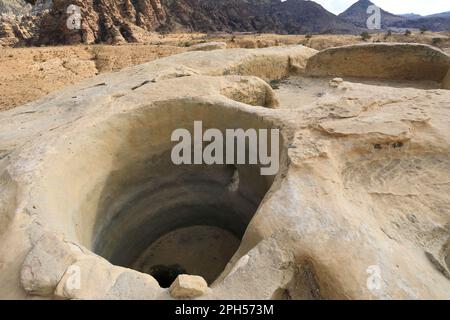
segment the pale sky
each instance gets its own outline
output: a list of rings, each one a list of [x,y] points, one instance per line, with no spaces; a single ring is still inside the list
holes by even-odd
[[[395,14],[414,13],[424,15],[426,15],[443,12],[450,11],[450,0],[370,0],[375,4],[387,11]],[[313,0],[321,5],[328,10],[336,14],[341,13],[354,3],[358,1],[354,0]]]

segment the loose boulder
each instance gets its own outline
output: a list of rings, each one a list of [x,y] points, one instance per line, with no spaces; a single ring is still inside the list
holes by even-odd
[[[195,298],[203,295],[205,292],[208,286],[206,282],[203,278],[199,276],[185,275],[179,275],[171,286],[169,290],[172,297],[177,299],[190,298]]]

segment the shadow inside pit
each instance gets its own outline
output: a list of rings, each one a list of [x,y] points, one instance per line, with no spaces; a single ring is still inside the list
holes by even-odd
[[[209,284],[213,283],[222,272],[239,247],[247,227],[271,185],[273,177],[260,176],[259,166],[251,165],[214,165],[176,166],[166,161],[171,158],[164,155],[147,163],[140,174],[129,174],[134,169],[130,168],[112,173],[106,185],[115,187],[105,190],[101,212],[97,221],[97,233],[94,251],[116,265],[134,269],[154,276],[162,287],[169,287],[179,274],[201,275]],[[127,179],[123,177],[128,172]]]

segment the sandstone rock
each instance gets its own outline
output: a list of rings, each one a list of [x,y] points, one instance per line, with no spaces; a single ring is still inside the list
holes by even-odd
[[[229,265],[222,278],[220,278],[212,293],[207,297],[210,299],[216,299],[220,296],[224,299],[247,299],[250,297],[257,300],[267,300],[272,298],[281,287],[285,287],[290,280],[294,277],[297,270],[298,264],[294,262],[295,258],[289,251],[283,248],[284,244],[290,244],[288,232],[283,235],[277,235],[264,240],[237,261]],[[309,290],[317,290],[317,284],[311,283]],[[302,299],[308,298],[308,294],[305,294]]]
[[[152,300],[157,299],[164,295],[164,290],[159,286],[157,281],[149,275],[125,268],[113,266],[105,260],[100,257],[90,254],[86,254],[78,257],[76,261],[68,267],[57,286],[53,296],[60,299],[95,300],[103,299],[106,300]]]
[[[332,30],[337,33],[344,33],[359,30],[353,25],[342,20],[331,14],[315,3],[308,1],[290,1],[266,0],[262,1],[218,0],[211,1],[207,0],[178,0],[164,3],[168,18],[168,23],[162,27],[172,30],[179,26],[189,31],[210,32],[218,31],[227,32],[236,31],[241,32],[245,31],[267,33],[283,33],[298,34],[315,32],[319,33],[328,30]]]
[[[33,4],[31,7],[31,15],[39,15],[43,13],[43,12],[47,12],[50,10],[51,10],[53,4],[53,0],[33,0],[28,2],[34,3]]]
[[[376,43],[374,44],[365,44],[351,45],[323,50],[308,61],[306,73],[313,76],[362,77],[380,79],[415,80],[429,80],[441,82],[445,76],[446,72],[450,67],[450,57],[443,52],[430,46],[418,44],[397,44],[393,43],[389,44]]]
[[[17,39],[15,34],[14,31],[14,25],[12,21],[0,20],[0,39],[1,43],[5,46],[12,46],[16,44],[19,40]]]
[[[94,43],[103,42],[115,44],[119,44],[123,41],[132,42],[144,41],[153,31],[199,31],[203,32],[234,31],[293,33],[322,32],[329,30],[348,32],[354,32],[359,29],[328,12],[314,2],[294,1],[283,3],[277,0],[264,1],[216,0],[213,3],[209,0],[184,0],[172,1],[150,0],[126,0],[118,2],[111,0],[90,1],[74,0],[51,1],[45,0],[33,1],[33,8],[28,4],[26,10],[20,10],[20,5],[25,2],[21,0],[2,0],[14,5],[7,5],[8,11],[16,14],[39,15],[44,12],[42,19],[35,25],[40,27],[33,33],[33,44],[57,44]],[[80,30],[70,30],[65,26],[68,18],[67,10],[70,5],[76,5],[81,9],[82,23]]]
[[[191,46],[191,50],[204,51],[216,50],[221,49],[225,49],[227,48],[227,44],[224,42],[208,42],[206,43],[202,43]]]
[[[169,293],[154,283],[183,273],[183,262],[148,269],[153,278],[141,274],[136,262],[146,258],[146,250],[166,235],[187,226],[213,225],[235,235],[239,247],[232,258],[222,259],[222,273],[203,294],[202,299],[450,299],[448,204],[450,173],[449,91],[436,82],[375,80],[370,68],[365,80],[344,79],[345,90],[329,88],[329,77],[310,77],[294,73],[293,65],[306,66],[311,58],[316,61],[315,51],[301,46],[256,49],[237,49],[189,52],[94,77],[29,104],[0,113],[0,219],[2,270],[0,274],[0,297],[25,299],[35,294],[49,294],[58,280],[56,295],[65,299],[130,298],[169,299]],[[217,128],[221,133],[230,128],[280,129],[280,169],[278,175],[267,177],[259,175],[260,166],[174,166],[170,156],[174,145],[170,138],[176,129],[185,128],[190,134],[199,119],[205,128]],[[38,235],[48,232],[60,234],[83,251],[73,262],[63,244],[38,250]],[[425,51],[436,59],[427,60],[428,70],[439,70],[447,56],[426,47]],[[189,256],[189,274],[201,274],[206,266]],[[279,90],[273,91],[263,80],[279,80]],[[152,261],[168,261],[173,251],[163,251],[165,256]],[[407,69],[401,68],[385,75],[399,75]],[[414,51],[402,58],[417,61]],[[379,55],[384,51],[390,57],[390,46],[384,46]],[[42,278],[33,276],[35,265]],[[18,281],[21,270],[26,281]],[[130,265],[134,271],[117,266]],[[79,270],[80,282],[73,277]]]
[[[33,45],[37,43],[41,18],[47,11],[48,5],[43,5],[39,3],[35,10],[32,10],[32,8],[29,4],[23,7],[20,11],[15,10],[5,11],[8,13],[3,13],[0,7],[0,44],[5,46],[28,45]]]
[[[330,87],[335,88],[339,87],[339,85],[343,83],[343,79],[341,78],[336,78],[332,79],[329,83]]]
[[[84,256],[86,257],[81,257],[68,266],[65,272],[61,278],[54,292],[55,297],[62,299],[85,299],[83,300],[95,299],[99,297],[104,297],[114,284],[117,276],[125,270],[123,268],[115,267],[105,260],[95,256]]]
[[[199,276],[185,275],[179,275],[171,286],[169,290],[172,297],[178,299],[183,299],[194,298],[202,296],[205,292],[208,287],[207,283],[203,278]]]
[[[165,290],[161,288],[156,280],[152,276],[130,270],[129,271],[125,271],[118,276],[114,284],[106,294],[107,295],[97,297],[98,299],[119,300],[152,300],[164,298],[168,298]]]
[[[45,234],[28,255],[22,267],[21,278],[21,282],[24,289],[30,294],[44,296],[51,296],[64,274],[67,268],[76,258],[82,251],[66,243],[56,236],[52,234]]]

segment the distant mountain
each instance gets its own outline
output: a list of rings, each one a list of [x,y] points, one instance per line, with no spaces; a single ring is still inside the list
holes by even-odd
[[[353,24],[345,21],[331,13],[315,2],[299,0],[288,0],[284,2],[276,0],[163,0],[162,4],[166,7],[168,22],[163,28],[170,29],[178,28],[204,32],[213,31],[245,31],[291,33],[354,33],[359,31]]]
[[[446,11],[448,12],[439,13],[426,16],[428,18],[444,17],[450,17],[450,11]]]
[[[367,26],[367,19],[369,18],[370,14],[367,13],[367,9],[375,4],[368,0],[360,0],[351,6],[345,11],[339,15],[339,17],[359,27],[366,28]],[[383,29],[389,27],[391,24],[407,20],[407,17],[398,16],[381,9],[381,26]]]
[[[282,2],[278,0],[118,0],[60,0],[52,2],[48,0],[26,0],[33,4],[33,11],[39,11],[41,15],[30,23],[28,18],[20,18],[19,21],[0,18],[0,37],[9,40],[2,42],[35,45],[46,44],[105,43],[137,42],[144,38],[146,33],[155,31],[168,32],[179,31],[214,32],[250,32],[292,34],[321,33],[359,33],[363,30],[331,13],[315,2],[300,0],[289,0]],[[67,29],[67,9],[69,5],[77,5],[80,9],[82,17],[81,29]],[[24,25],[24,31],[19,34],[9,31],[16,30],[18,25]],[[24,2],[20,0],[7,0],[11,2]]]
[[[412,13],[402,14],[398,15],[400,16],[411,19],[431,18],[441,18],[450,17],[450,11],[448,11],[446,12],[439,13],[423,16],[418,14]]]
[[[399,16],[410,19],[416,19],[424,17],[418,14],[412,13],[408,13],[406,14],[400,14]]]

